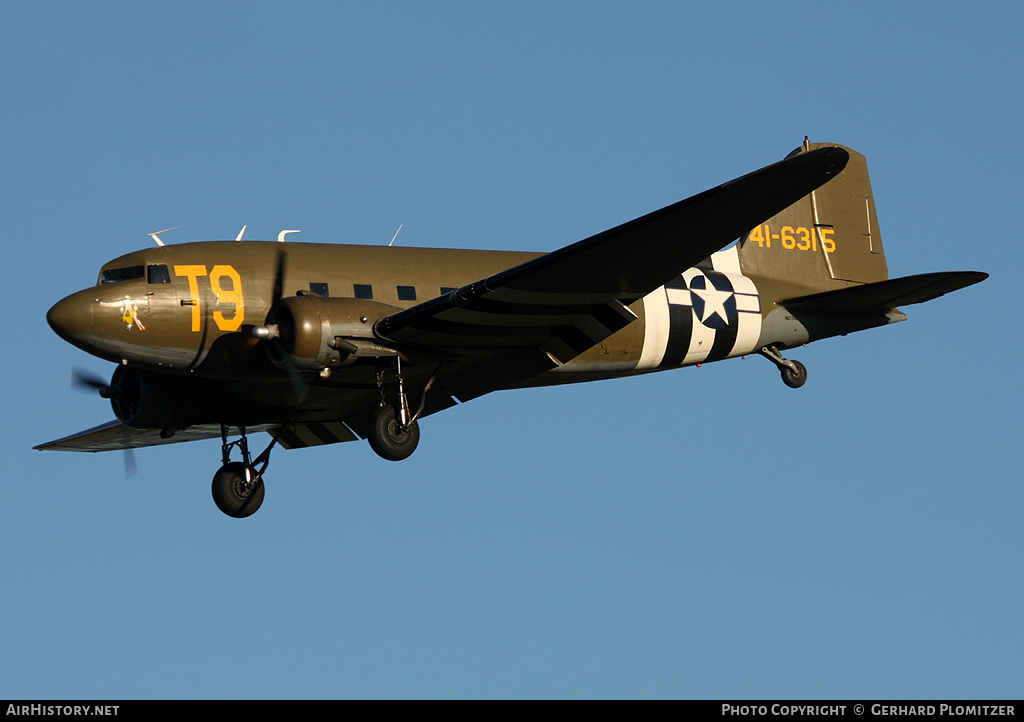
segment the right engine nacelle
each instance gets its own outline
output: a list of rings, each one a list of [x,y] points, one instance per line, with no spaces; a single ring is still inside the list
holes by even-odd
[[[398,355],[395,350],[379,345],[374,338],[373,327],[378,320],[401,310],[397,307],[373,301],[348,298],[326,298],[312,294],[284,298],[270,310],[265,326],[255,328],[254,334],[269,341],[267,347],[270,358],[279,367],[287,369],[289,362],[296,368],[302,370],[316,370],[346,366],[361,358]]]

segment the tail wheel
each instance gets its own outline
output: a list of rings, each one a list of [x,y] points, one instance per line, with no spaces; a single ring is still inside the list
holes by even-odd
[[[368,439],[372,449],[380,456],[386,460],[399,461],[409,457],[416,449],[420,434],[416,420],[406,425],[402,425],[399,420],[394,406],[386,404],[377,408],[371,417],[371,427]]]
[[[212,483],[212,495],[217,506],[226,515],[236,518],[246,518],[258,510],[264,499],[265,489],[262,478],[251,468],[240,462],[230,462],[221,467],[214,476]]]
[[[791,360],[794,368],[787,366],[780,366],[780,370],[783,382],[791,388],[799,388],[804,385],[807,379],[807,371],[805,366],[799,361]]]

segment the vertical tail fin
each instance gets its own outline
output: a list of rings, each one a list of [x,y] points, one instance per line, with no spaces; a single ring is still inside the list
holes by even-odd
[[[804,293],[819,292],[888,279],[888,273],[865,156],[846,147],[850,155],[849,163],[837,177],[748,233],[739,243],[738,252],[743,275],[769,277]],[[789,157],[832,144],[812,144],[805,141],[803,146],[793,151]]]

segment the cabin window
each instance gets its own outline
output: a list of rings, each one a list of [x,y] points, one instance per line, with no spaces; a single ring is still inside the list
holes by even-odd
[[[358,299],[373,299],[373,294],[372,285],[366,284],[354,284],[354,297]]]
[[[147,266],[147,282],[150,284],[166,284],[170,283],[170,280],[167,266],[163,264],[155,264]]]
[[[136,280],[144,277],[144,267],[141,265],[129,267],[112,269],[108,269],[101,272],[99,281],[101,284],[108,283],[112,283],[130,280]]]
[[[315,283],[311,282],[309,285],[309,289],[311,292],[324,297],[329,297],[329,284],[324,282],[320,283]]]
[[[416,289],[412,286],[397,286],[398,301],[416,301]]]

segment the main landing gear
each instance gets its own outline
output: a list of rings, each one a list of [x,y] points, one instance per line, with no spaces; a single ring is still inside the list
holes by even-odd
[[[212,495],[217,506],[226,515],[236,518],[245,518],[255,513],[263,502],[265,491],[263,479],[272,449],[277,442],[283,426],[278,431],[267,448],[253,460],[250,456],[245,426],[237,426],[240,438],[233,441],[228,440],[230,425],[221,423],[222,451],[222,465],[212,479]],[[396,358],[394,368],[394,382],[385,385],[384,377],[387,366],[378,366],[376,374],[379,404],[371,415],[368,441],[375,452],[385,460],[398,461],[407,458],[416,450],[420,435],[417,420],[425,408],[427,393],[436,380],[436,372],[424,386],[418,407],[414,412],[411,408],[405,389],[400,360]],[[231,461],[232,449],[238,447],[242,461]],[[395,401],[389,401],[389,396],[393,396]]]
[[[416,449],[420,436],[417,420],[425,407],[426,395],[436,378],[436,374],[429,380],[423,390],[419,406],[415,412],[411,410],[405,390],[401,367],[401,359],[395,358],[395,382],[389,386],[384,385],[384,368],[378,366],[376,374],[379,399],[379,405],[371,415],[368,441],[373,451],[386,460],[399,461],[408,458]],[[387,402],[388,391],[394,389],[395,403]]]
[[[780,352],[776,346],[770,345],[760,349],[759,353],[777,365],[780,371],[783,382],[791,388],[799,388],[804,385],[807,379],[807,371],[805,366],[798,361],[783,358]]]
[[[410,419],[403,423],[401,419],[401,411],[391,404],[386,404],[377,408],[371,416],[371,426],[368,441],[373,451],[386,460],[399,461],[409,457],[415,450],[418,444],[420,434],[417,422]]]
[[[213,477],[212,486],[212,495],[217,506],[226,515],[236,518],[245,518],[255,513],[263,502],[265,490],[263,480],[263,475],[269,462],[270,451],[279,439],[276,433],[270,444],[255,460],[251,460],[244,426],[238,426],[240,439],[228,442],[228,424],[221,424],[222,448],[222,466]],[[230,460],[231,449],[238,446],[242,457],[242,462],[234,462]]]

